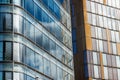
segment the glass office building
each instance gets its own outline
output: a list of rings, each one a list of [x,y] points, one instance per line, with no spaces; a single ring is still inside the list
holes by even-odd
[[[74,80],[73,63],[72,45],[71,30],[71,26],[70,5],[70,1],[68,0],[0,0],[0,80]]]
[[[72,11],[73,33],[73,42],[75,62],[75,76],[76,80],[116,80],[120,80],[120,0],[72,0]]]

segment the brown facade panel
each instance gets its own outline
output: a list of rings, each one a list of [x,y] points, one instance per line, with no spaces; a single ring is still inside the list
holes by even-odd
[[[101,78],[104,79],[104,72],[103,59],[101,51],[100,53],[100,59],[101,71]]]
[[[117,43],[117,52],[119,56],[120,54],[120,43]]]
[[[107,28],[106,30],[107,34],[107,38],[108,42],[107,40],[108,44],[108,53],[111,53],[111,49],[110,40],[110,32]]]

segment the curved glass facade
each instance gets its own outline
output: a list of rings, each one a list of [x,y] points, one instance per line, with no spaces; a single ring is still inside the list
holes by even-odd
[[[61,1],[55,0],[5,0],[1,0],[0,3],[0,55],[0,67],[1,65],[0,71],[0,80],[9,80],[7,79],[16,80],[74,80],[73,67],[73,61],[71,35],[71,23],[69,10],[68,10],[62,5]],[[70,4],[69,1],[70,0],[64,0],[69,2],[65,4],[67,5],[66,6]]]

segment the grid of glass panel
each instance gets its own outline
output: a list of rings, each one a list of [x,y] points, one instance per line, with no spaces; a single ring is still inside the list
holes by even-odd
[[[73,58],[72,53],[71,32],[70,9],[69,0],[17,0],[0,0],[0,11],[0,63],[0,67],[1,65],[0,74],[0,80],[5,80],[9,79],[18,80],[34,80],[38,79],[43,80],[53,80],[51,79],[58,80],[74,80],[73,69]],[[8,5],[5,4],[15,4],[14,6]],[[4,61],[6,62],[4,65]]]
[[[116,45],[120,43],[120,10],[120,0],[86,0],[87,10],[88,22],[90,25],[91,29],[92,47],[92,51],[89,51],[85,52],[86,57],[87,61],[85,63],[87,62],[89,64],[84,66],[89,66],[87,67],[86,68],[86,72],[88,72],[88,76],[87,74],[86,77],[92,77],[93,79],[94,80],[102,78],[101,75],[102,75],[100,66],[101,66],[100,62],[102,61],[103,62],[104,78],[106,80],[119,80],[120,65],[120,58],[119,53]],[[102,60],[100,60],[100,51],[102,54]]]

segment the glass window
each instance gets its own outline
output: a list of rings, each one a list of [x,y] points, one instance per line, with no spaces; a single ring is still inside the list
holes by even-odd
[[[44,58],[44,72],[46,75],[50,75],[50,62],[48,60]]]
[[[99,20],[99,26],[103,27],[103,17],[102,16],[98,16]]]
[[[0,80],[3,80],[3,74],[4,73],[0,72]]]
[[[12,72],[5,72],[5,80],[12,80]]]
[[[34,31],[35,28],[34,27],[30,22],[26,21],[25,24],[26,22],[25,29],[25,33],[24,31],[25,36],[26,36],[30,39],[34,41],[35,39],[34,40],[35,35],[34,37],[35,33],[35,29]]]
[[[120,67],[120,57],[118,56],[116,56],[116,61],[117,67]]]
[[[97,50],[96,39],[92,39],[92,46],[93,50]]]
[[[41,72],[43,72],[43,60],[42,56],[36,53],[35,54],[35,68]]]
[[[103,41],[101,40],[99,40],[99,48],[102,53],[103,51]]]
[[[3,21],[2,25],[5,26],[2,28],[6,31],[11,31],[12,29],[12,15],[10,14],[4,14],[2,20],[3,20],[2,23]]]
[[[117,67],[116,64],[116,57],[113,55],[111,55],[112,59],[112,65],[113,67]]]
[[[30,1],[25,0],[25,9],[29,12],[34,16],[34,4],[33,0],[28,0]]]
[[[47,28],[49,20],[49,16],[43,11],[42,12],[42,24]],[[48,0],[50,1],[52,0]]]
[[[6,60],[11,60],[12,58],[12,50],[13,52],[12,47],[12,43],[10,42],[4,42],[4,47],[5,51],[4,58]]]
[[[104,67],[104,78],[107,79],[108,79],[108,68],[106,67]]]
[[[40,46],[42,46],[42,41],[43,43],[42,37],[43,39],[43,33],[36,28],[35,29],[35,37],[36,43]]]
[[[10,0],[0,0],[0,3],[10,3],[12,1]]]
[[[90,5],[90,2],[92,2],[87,0],[87,11],[91,11],[90,7],[91,9]]]
[[[107,59],[106,54],[102,54],[103,61],[103,65],[107,65]]]
[[[91,9],[94,14],[95,12],[95,3],[93,2],[91,2]]]
[[[112,43],[112,48],[113,54],[117,54],[116,44],[114,43]]]
[[[50,53],[54,55],[55,57],[56,53],[56,45],[51,39],[50,42]]]
[[[22,2],[21,1],[23,0],[13,0],[13,3],[17,5],[21,6]]]
[[[106,6],[105,5],[101,5],[103,6],[103,15],[107,16],[106,15]]]
[[[116,42],[120,42],[120,37],[118,36],[120,36],[119,33],[120,32],[115,32],[116,38]]]
[[[39,6],[35,4],[35,18],[37,18],[41,23],[42,19],[42,10]]]
[[[87,13],[88,17],[88,23],[91,24],[92,22],[91,13]]]
[[[120,69],[117,69],[118,74],[117,72],[118,76],[118,80],[120,80],[120,76],[119,78],[120,74]]]
[[[98,60],[99,62],[98,57],[98,53],[94,52],[93,53],[93,60],[94,64],[98,64]]]
[[[101,39],[105,39],[106,41],[107,37],[106,29],[102,29],[102,36],[103,38]]]
[[[61,68],[57,67],[57,80],[63,80],[63,72]]]
[[[56,17],[60,20],[61,15],[60,14],[60,9],[56,3],[54,3],[54,10]]]
[[[27,61],[25,61],[27,65],[32,66],[30,67],[35,67],[35,55],[33,51],[31,49],[27,48],[26,47],[26,51],[25,60]]]
[[[108,71],[106,75],[108,74],[108,79],[113,80],[113,70],[112,69],[114,68],[108,68],[108,70],[106,71]],[[107,78],[107,77],[106,76],[106,78]]]
[[[15,80],[24,80],[24,74],[20,73],[14,72],[14,77],[13,75],[14,79]]]
[[[92,14],[92,24],[95,25],[96,25],[96,15],[94,14]]]
[[[63,49],[57,45],[56,46],[56,57],[60,60],[61,60],[63,56],[62,57],[63,53]]]
[[[101,39],[102,39],[102,29],[100,28],[98,28],[98,38]]]
[[[19,47],[20,47],[19,44],[20,43],[13,43],[13,56],[14,60],[20,62],[22,60],[20,60],[22,56],[21,55],[20,51],[18,50],[20,50]]]
[[[0,13],[0,32],[3,31],[3,28],[4,24],[3,26],[4,22],[4,14]]]
[[[22,17],[18,15],[15,15],[14,13],[13,17],[13,21],[14,31],[18,33],[20,33],[25,32],[21,30],[24,30],[24,21]]]
[[[107,18],[105,17],[103,17],[104,27],[107,28]]]
[[[107,41],[103,41],[104,52],[108,53],[108,46]]]
[[[48,6],[48,0],[42,0],[46,6],[47,4]]]
[[[99,78],[99,70],[98,66],[94,65],[94,76],[95,78]]]
[[[46,35],[43,35],[43,40],[42,44],[43,48],[49,52],[50,48],[49,39]]]
[[[51,63],[51,76],[52,76],[54,80],[57,80],[57,74],[58,70],[57,72],[57,66],[53,63]]]
[[[54,11],[54,1],[52,0],[48,0],[48,6],[50,10]]]
[[[3,42],[0,42],[0,61],[3,60]]]

